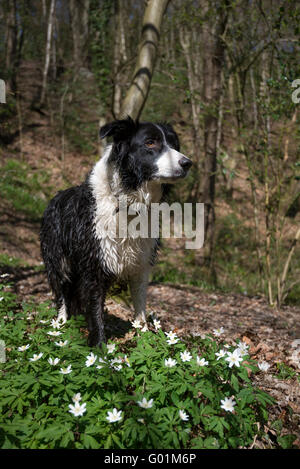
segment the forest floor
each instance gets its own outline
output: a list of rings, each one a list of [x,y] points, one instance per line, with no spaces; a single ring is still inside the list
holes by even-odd
[[[165,283],[149,285],[148,307],[161,322],[163,329],[167,331],[176,329],[178,336],[203,335],[222,327],[225,331],[221,338],[229,344],[235,344],[237,340],[242,340],[249,345],[251,357],[259,361],[267,361],[271,366],[266,373],[261,372],[253,377],[254,382],[261,388],[273,396],[277,402],[272,411],[272,419],[281,419],[284,425],[283,432],[296,434],[297,438],[294,444],[300,447],[300,385],[299,381],[300,361],[300,308],[295,306],[283,306],[280,310],[270,308],[264,298],[231,293],[208,292],[194,286]],[[19,265],[0,265],[0,275],[9,274],[8,279],[12,284],[20,300],[39,302],[52,299],[45,273],[41,268],[41,261],[39,242],[39,222],[31,220],[23,214],[14,210],[4,197],[0,201],[0,251],[9,257],[22,259],[23,263]],[[33,170],[41,165],[50,172],[52,187],[63,187],[67,180],[74,185],[82,180],[82,174],[87,172],[92,163],[90,159],[73,153],[66,153],[62,162],[56,145],[42,138],[38,141],[29,133],[23,138],[23,157]],[[110,298],[106,302],[108,314],[106,320],[107,336],[123,340],[130,329],[133,313],[128,307]],[[1,165],[16,155],[16,148],[11,147],[1,154]],[[269,435],[272,440],[275,431],[269,427]],[[254,447],[261,447],[262,443],[256,442]]]

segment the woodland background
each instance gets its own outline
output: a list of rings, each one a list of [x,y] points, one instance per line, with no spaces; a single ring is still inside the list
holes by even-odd
[[[145,121],[166,121],[171,123],[179,135],[182,152],[192,158],[194,165],[187,179],[173,188],[170,201],[205,202],[206,235],[204,249],[186,251],[184,239],[164,240],[149,290],[149,308],[156,311],[165,328],[176,329],[178,333],[199,335],[218,327],[224,327],[227,341],[241,339],[249,345],[252,358],[267,359],[279,377],[288,380],[279,383],[270,376],[258,378],[260,385],[275,396],[279,404],[275,412],[288,430],[292,429],[299,439],[299,382],[296,377],[300,364],[299,302],[300,298],[299,266],[300,208],[300,159],[299,104],[292,101],[293,82],[300,78],[300,3],[295,0],[68,0],[0,0],[0,78],[6,81],[6,104],[0,104],[0,274],[8,278],[20,301],[32,298],[35,302],[49,298],[49,289],[41,261],[39,242],[40,219],[47,204],[57,191],[80,183],[102,152],[104,143],[99,140],[99,127],[110,120],[130,115]],[[128,321],[128,308],[111,298],[108,306],[112,336],[123,335],[119,320]]]
[[[1,181],[4,197],[16,204],[16,195],[4,188],[15,184],[15,175],[24,169],[23,187],[32,176],[39,187],[35,188],[29,183],[35,206],[41,205],[35,215],[40,217],[46,201],[59,187],[51,185],[49,172],[57,171],[58,165],[45,158],[45,148],[36,157],[35,166],[31,167],[31,151],[26,149],[29,139],[50,142],[55,148],[61,172],[59,186],[67,186],[74,182],[66,156],[69,151],[77,154],[76,165],[81,176],[84,171],[81,155],[87,158],[89,167],[103,150],[98,137],[99,125],[128,113],[143,120],[170,121],[180,136],[182,152],[191,156],[195,164],[189,178],[172,192],[174,200],[204,202],[206,206],[206,238],[205,249],[193,252],[184,251],[180,265],[167,256],[158,276],[193,285],[265,295],[271,305],[299,301],[299,212],[300,206],[298,105],[292,101],[293,81],[300,77],[299,44],[300,4],[296,1],[249,0],[221,1],[179,0],[152,2],[161,17],[158,24],[147,32],[144,1],[100,0],[1,0],[0,5],[0,72],[8,87],[7,103],[0,108],[0,129],[2,160],[4,164]],[[133,81],[138,79],[145,88],[142,102],[126,107],[125,97]],[[151,68],[141,66],[141,55],[148,55]],[[13,158],[8,158],[5,151],[9,147],[14,149]],[[41,172],[45,175],[43,184],[37,181]]]

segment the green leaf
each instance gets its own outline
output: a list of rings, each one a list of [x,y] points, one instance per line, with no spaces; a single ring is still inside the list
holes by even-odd
[[[99,449],[101,446],[94,437],[88,434],[83,434],[82,439],[84,446],[87,449],[91,448],[92,449]]]
[[[236,393],[239,391],[239,384],[238,379],[232,372],[230,383],[231,381],[231,384]]]
[[[121,442],[117,435],[116,434],[112,434],[112,439],[116,444],[119,448],[124,449],[124,447]]]
[[[289,449],[293,448],[293,443],[297,438],[297,436],[292,434],[288,434],[290,435],[285,435],[277,438],[277,441],[281,448],[282,447],[284,449]]]

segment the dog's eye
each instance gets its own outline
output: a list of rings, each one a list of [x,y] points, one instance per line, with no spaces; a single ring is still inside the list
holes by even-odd
[[[146,141],[145,144],[148,148],[152,148],[156,146],[156,141],[151,139],[150,139]]]

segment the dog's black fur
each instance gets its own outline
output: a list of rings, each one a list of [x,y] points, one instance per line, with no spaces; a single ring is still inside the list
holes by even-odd
[[[96,234],[96,210],[101,204],[95,195],[95,183],[91,171],[81,185],[59,192],[50,202],[43,216],[40,234],[41,250],[51,288],[54,293],[58,310],[68,317],[72,314],[80,313],[87,317],[89,331],[89,346],[100,345],[105,339],[103,315],[105,296],[108,289],[118,276],[109,266],[107,259],[108,253],[102,249],[100,241]],[[157,163],[166,148],[179,151],[179,143],[177,135],[171,126],[167,124],[138,123],[129,118],[110,123],[100,129],[100,138],[113,137],[113,142],[110,152],[102,165],[105,171],[117,174],[119,182],[118,194],[134,194],[147,182],[157,180],[158,184],[163,185],[165,180],[158,175]],[[181,158],[172,177],[177,178],[184,177],[191,163],[187,158],[180,154]],[[147,259],[141,261],[144,270],[151,260]],[[152,251],[153,255],[157,245],[153,242]],[[102,181],[97,181],[97,188],[101,186]]]

